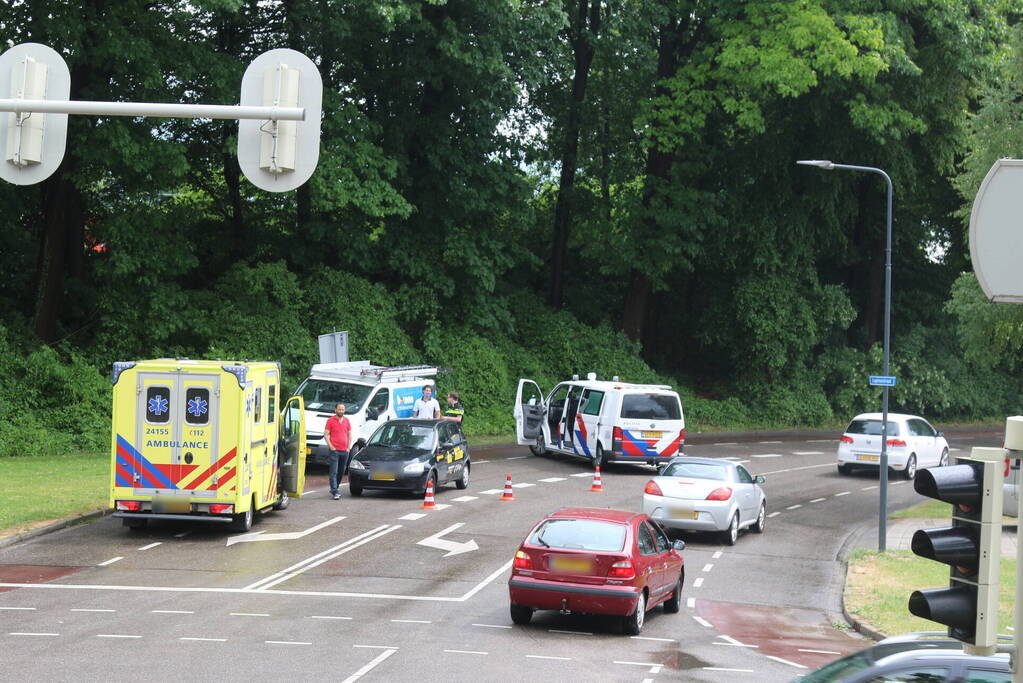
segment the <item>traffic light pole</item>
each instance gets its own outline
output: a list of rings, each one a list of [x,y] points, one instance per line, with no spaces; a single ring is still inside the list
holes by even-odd
[[[1023,593],[1023,547],[1019,542],[1019,535],[1020,521],[1023,517],[1023,498],[1018,489],[1020,482],[1017,477],[1017,542],[1013,645],[1011,653],[1011,659],[1014,683],[1023,683],[1023,668],[1020,664],[1021,649],[1019,640],[1023,631],[1023,602],[1020,597]],[[1023,458],[1023,416],[1008,417],[1006,423],[1005,442],[1006,456],[1007,460]]]

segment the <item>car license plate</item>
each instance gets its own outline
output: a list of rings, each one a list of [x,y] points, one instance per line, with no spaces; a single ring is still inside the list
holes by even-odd
[[[694,510],[673,509],[671,512],[671,516],[676,519],[698,519],[699,515],[698,511]]]
[[[646,438],[659,439],[663,436],[663,432],[657,431],[642,431],[642,438]]]
[[[589,560],[575,558],[555,557],[551,559],[551,568],[553,571],[567,573],[587,573],[591,571],[591,564]]]
[[[162,498],[156,498],[153,502],[153,511],[158,514],[170,514],[187,513],[191,512],[191,505],[188,499],[181,500]]]
[[[857,459],[861,461],[879,461],[880,457],[877,455],[857,454]]]
[[[382,481],[395,481],[396,477],[395,474],[388,472],[375,472],[371,474],[371,480]]]

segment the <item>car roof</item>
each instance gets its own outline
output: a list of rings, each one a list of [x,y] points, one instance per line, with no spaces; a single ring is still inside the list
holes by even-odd
[[[562,508],[548,515],[549,518],[572,518],[589,519],[621,523],[627,523],[633,518],[642,514],[637,512],[605,508],[593,508],[575,507],[573,508]]]
[[[576,380],[564,380],[556,384],[554,388],[563,385],[569,385],[578,386],[583,388],[603,390],[619,390],[629,392],[654,393],[677,395],[677,393],[670,385],[638,384],[618,381],[604,380],[594,380],[578,379]]]
[[[910,414],[894,413],[888,412],[888,421],[910,419],[926,419],[919,416]],[[879,421],[883,418],[883,413],[877,412],[860,414],[854,417],[853,420],[875,420]]]
[[[722,466],[733,468],[740,464],[732,461],[715,458],[702,457],[682,456],[675,456],[665,464],[670,464],[675,462],[704,464]]]

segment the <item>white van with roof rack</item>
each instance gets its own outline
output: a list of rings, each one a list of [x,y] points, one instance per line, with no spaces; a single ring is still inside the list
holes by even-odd
[[[398,418],[411,418],[414,402],[421,397],[424,387],[429,386],[436,392],[433,378],[440,370],[434,365],[376,366],[367,361],[313,364],[309,375],[300,385],[295,393],[302,396],[305,402],[305,417],[307,429],[307,461],[326,465],[329,451],[323,438],[325,423],[334,413],[336,404],[344,402],[347,416],[351,424],[351,457],[365,445],[366,441],[376,428],[388,420]]]
[[[534,455],[556,452],[580,457],[591,461],[595,467],[611,462],[643,463],[658,466],[683,453],[685,438],[685,422],[679,394],[669,385],[622,383],[616,375],[609,381],[596,379],[595,373],[589,373],[584,381],[573,375],[572,380],[559,383],[546,397],[536,382],[529,379],[519,379],[514,410],[517,444],[529,446]]]

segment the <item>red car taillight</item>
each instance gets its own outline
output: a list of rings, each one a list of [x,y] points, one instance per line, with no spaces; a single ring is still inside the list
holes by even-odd
[[[608,573],[608,578],[621,579],[631,579],[635,577],[635,573],[631,563],[629,560],[623,560],[612,564]]]
[[[887,439],[887,445],[897,447],[904,447],[908,444],[904,440],[900,439]]]
[[[721,501],[730,499],[732,493],[732,489],[728,487],[719,487],[711,492],[706,498],[706,500]]]
[[[649,481],[644,490],[644,493],[651,495],[663,496],[663,494],[657,483],[654,480]]]
[[[142,511],[142,505],[141,501],[117,500],[115,506],[118,511]]]
[[[855,440],[851,437],[846,435],[844,435],[840,437],[840,443],[852,444]]]
[[[516,552],[513,563],[513,567],[519,569],[525,569],[529,570],[533,569],[532,561],[528,554],[521,550]]]
[[[612,451],[616,453],[622,453],[623,430],[619,427],[615,426],[612,431]]]
[[[209,512],[212,514],[233,514],[234,510],[233,504],[228,504],[212,503],[209,507]]]

